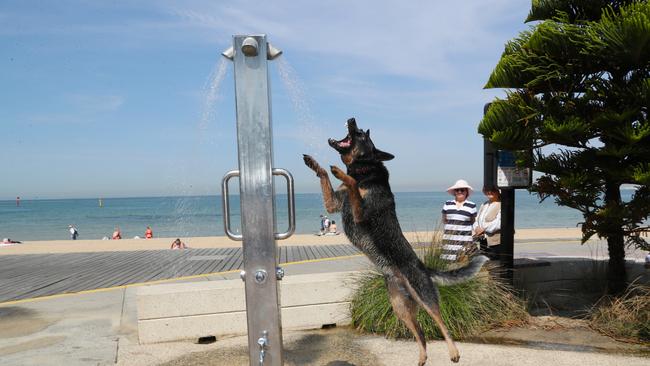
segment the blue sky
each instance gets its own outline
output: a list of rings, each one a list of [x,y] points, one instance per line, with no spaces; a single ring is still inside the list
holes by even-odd
[[[478,189],[482,184],[482,138],[475,132],[485,103],[505,94],[502,90],[482,90],[507,41],[529,27],[524,21],[531,3],[519,0],[485,0],[409,2],[377,1],[332,1],[310,2],[286,1],[3,1],[0,5],[0,133],[2,139],[0,199],[104,197],[219,194],[222,175],[237,167],[233,65],[223,62],[220,53],[232,44],[232,34],[267,34],[270,42],[285,53],[270,65],[272,96],[275,165],[293,172],[297,192],[318,192],[318,181],[302,162],[302,153],[312,154],[324,165],[342,163],[327,145],[327,137],[343,138],[346,119],[355,116],[361,128],[370,128],[376,146],[397,156],[388,165],[393,191],[441,191],[461,177]],[[225,76],[208,103],[210,75],[225,66]]]

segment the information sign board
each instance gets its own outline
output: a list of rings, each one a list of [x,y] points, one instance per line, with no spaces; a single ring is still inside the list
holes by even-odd
[[[525,188],[529,187],[532,181],[532,173],[530,168],[524,167],[518,167],[516,164],[516,159],[514,154],[512,151],[504,150],[499,150],[497,153],[497,187],[502,188]]]

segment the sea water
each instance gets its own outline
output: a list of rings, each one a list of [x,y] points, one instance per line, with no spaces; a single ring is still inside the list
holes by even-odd
[[[21,200],[18,207],[15,201],[0,201],[0,237],[23,241],[69,239],[68,225],[75,225],[79,231],[79,239],[100,239],[110,236],[116,227],[120,228],[123,238],[143,237],[147,225],[152,228],[156,237],[224,236],[221,196],[193,196],[186,197],[103,198],[101,204],[98,199],[75,199]],[[395,197],[397,214],[403,231],[429,231],[439,228],[443,202],[451,197],[445,192],[396,192]],[[564,207],[559,207],[550,199],[540,203],[538,198],[524,191],[516,191],[515,227],[522,228],[574,227],[583,219],[578,211]],[[328,215],[330,219],[336,221],[339,230],[343,230],[340,214],[328,214],[324,208],[321,194],[295,194],[296,233],[307,234],[318,232],[320,225],[320,215]],[[276,231],[281,232],[287,231],[287,196],[279,194],[276,198]],[[239,196],[233,195],[230,199],[232,232],[239,232],[241,219],[239,208]],[[486,199],[478,193],[469,199],[479,204]]]

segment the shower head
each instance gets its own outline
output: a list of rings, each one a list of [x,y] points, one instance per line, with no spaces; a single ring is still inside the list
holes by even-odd
[[[233,61],[234,57],[234,49],[232,46],[230,47],[221,53],[222,55],[223,56],[231,61]]]
[[[267,42],[267,59],[269,60],[273,60],[282,54],[282,50],[275,48],[271,43]]]
[[[248,57],[254,57],[258,55],[258,43],[256,39],[252,37],[248,37],[243,40],[242,44],[241,49],[244,55]]]
[[[246,37],[242,43],[241,50],[244,55],[248,57],[253,57],[258,56],[259,45],[256,39],[252,37]],[[271,43],[267,42],[267,60],[273,60],[280,56],[283,52],[283,51],[273,46]],[[234,60],[235,52],[236,52],[233,46],[232,46],[227,49],[221,53],[224,57],[232,61]]]

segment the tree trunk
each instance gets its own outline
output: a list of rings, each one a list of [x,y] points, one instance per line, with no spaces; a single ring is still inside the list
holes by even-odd
[[[607,238],[609,258],[608,267],[608,293],[614,295],[622,293],[626,287],[626,274],[625,261],[624,240],[622,231],[620,235],[611,236]]]
[[[608,269],[608,293],[614,295],[622,293],[626,287],[625,249],[622,222],[618,219],[611,218],[614,221],[620,221],[610,223],[607,234],[608,252],[609,256]],[[621,204],[620,188],[619,184],[607,182],[606,187],[605,200],[606,206],[617,206]]]

